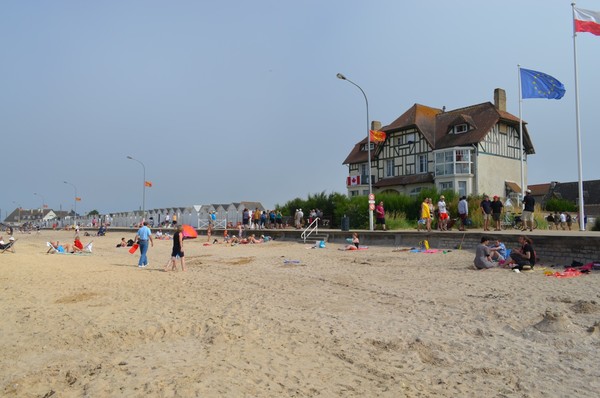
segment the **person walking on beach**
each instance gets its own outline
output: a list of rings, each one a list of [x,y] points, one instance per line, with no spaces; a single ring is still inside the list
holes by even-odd
[[[181,267],[182,271],[186,271],[184,256],[183,245],[183,240],[182,225],[177,226],[177,227],[173,237],[173,246],[170,260],[169,260],[163,271],[176,270],[176,260],[179,256],[181,263]]]
[[[209,224],[207,228],[207,242],[210,242],[212,234],[213,229],[213,225],[211,224]],[[179,231],[179,228],[178,229]]]
[[[139,246],[140,252],[140,258],[138,262],[138,268],[144,268],[148,266],[147,252],[148,250],[148,240],[153,248],[153,241],[150,228],[148,228],[148,222],[144,221],[142,226],[137,232],[136,239]]]

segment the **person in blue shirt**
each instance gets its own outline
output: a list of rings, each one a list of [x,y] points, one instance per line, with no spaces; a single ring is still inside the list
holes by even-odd
[[[500,241],[501,240],[496,240],[493,245],[490,246],[491,256],[492,260],[499,261],[501,261],[506,260],[507,256],[507,250],[505,244]]]
[[[143,268],[147,267],[148,263],[147,255],[148,247],[148,240],[153,247],[153,241],[150,228],[146,225],[148,225],[147,221],[144,221],[142,227],[137,231],[136,240],[139,246],[140,252],[140,258],[138,262],[138,267]]]

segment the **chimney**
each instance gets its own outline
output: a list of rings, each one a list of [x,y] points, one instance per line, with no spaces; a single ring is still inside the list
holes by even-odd
[[[371,123],[371,130],[378,131],[381,129],[382,125],[380,121],[375,121],[374,119]]]
[[[500,88],[496,88],[494,91],[494,104],[497,109],[501,111],[505,111],[506,113],[506,94],[505,90]]]

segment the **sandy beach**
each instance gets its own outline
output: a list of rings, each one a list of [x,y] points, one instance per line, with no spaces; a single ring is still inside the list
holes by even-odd
[[[72,241],[73,232],[43,230],[40,234],[17,235],[16,253],[1,253],[0,351],[2,396],[15,397],[379,397],[596,397],[600,388],[600,272],[564,279],[545,276],[543,264],[531,272],[514,273],[504,269],[474,271],[472,251],[442,248],[434,254],[416,253],[376,246],[360,251],[340,251],[341,245],[329,243],[325,249],[311,249],[309,244],[276,241],[255,245],[204,245],[206,237],[184,241],[188,272],[161,272],[170,255],[172,241],[156,241],[149,253],[149,268],[137,269],[138,256],[115,246],[123,235],[128,239],[135,234],[110,233],[104,237],[82,237],[84,244],[93,239],[93,254],[86,255],[45,254],[47,240]]]

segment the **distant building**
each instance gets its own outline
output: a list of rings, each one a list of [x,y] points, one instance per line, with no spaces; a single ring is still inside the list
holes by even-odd
[[[38,224],[49,221],[64,218],[73,215],[73,212],[60,211],[51,209],[30,209],[16,208],[5,218],[4,222],[8,224],[14,224],[29,223]]]
[[[579,203],[579,182],[569,182],[563,183],[555,181],[550,183],[530,185],[528,189],[532,190],[532,194],[544,209],[547,201],[554,198],[567,200],[572,202],[577,206]],[[600,216],[600,180],[583,181],[583,185],[584,215],[596,217]]]
[[[390,124],[379,129],[387,134],[383,143],[371,143],[371,170],[368,170],[368,141],[366,137],[355,145],[343,163],[349,166],[347,185],[348,196],[367,195],[369,180],[371,180],[374,193],[400,193],[415,196],[423,189],[435,186],[439,191],[452,190],[461,195],[479,195],[484,193],[506,197],[514,197],[521,192],[521,160],[519,118],[506,111],[506,95],[504,90],[496,89],[494,93],[494,104],[487,102],[450,111],[416,104]],[[523,157],[526,171],[527,156],[534,153],[534,148],[526,127],[523,122]]]
[[[216,228],[224,227],[228,224],[236,225],[237,223],[242,221],[242,213],[245,207],[253,211],[256,207],[261,211],[265,210],[264,206],[259,202],[235,202],[227,204],[210,204],[154,209],[150,209],[146,210],[146,217],[154,227],[158,227],[166,222],[168,215],[169,225],[176,217],[178,224],[188,224],[198,228],[205,228],[208,224],[209,217],[214,211],[217,219]],[[140,209],[134,211],[130,211],[114,213],[110,214],[111,225],[117,227],[131,227],[140,223],[143,217],[143,213]]]

